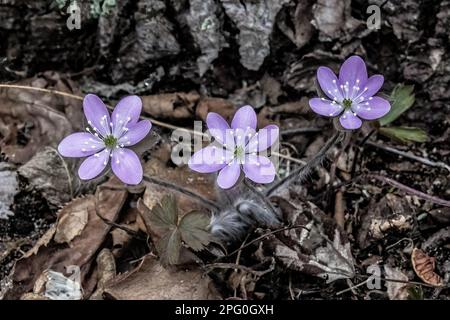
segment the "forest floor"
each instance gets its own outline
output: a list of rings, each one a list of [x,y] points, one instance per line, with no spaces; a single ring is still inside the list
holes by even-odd
[[[67,2],[7,0],[0,3],[0,83],[17,87],[0,87],[0,298],[13,299],[83,298],[88,299],[349,299],[449,299],[450,253],[450,1],[344,0],[241,0],[93,0],[80,2],[80,29],[68,30]],[[384,75],[383,95],[405,108],[392,123],[366,123],[334,147],[303,183],[294,183],[268,198],[282,215],[281,225],[271,226],[252,220],[242,237],[213,242],[198,252],[190,251],[186,242],[180,240],[176,265],[167,266],[168,254],[159,245],[162,235],[151,227],[151,211],[170,194],[174,194],[180,216],[193,210],[211,213],[206,207],[183,192],[173,191],[170,184],[191,190],[223,208],[251,196],[239,186],[226,194],[215,186],[214,175],[198,174],[171,161],[172,128],[194,129],[194,120],[205,120],[207,112],[217,112],[230,121],[237,108],[249,103],[257,113],[259,128],[275,122],[281,129],[279,166],[276,179],[281,180],[313,157],[334,133],[332,121],[312,113],[307,101],[316,94],[316,69],[326,65],[337,72],[341,63],[352,54],[365,59],[369,74]],[[123,95],[138,94],[143,100],[143,116],[154,120],[151,137],[141,147],[144,175],[169,183],[165,186],[147,180],[136,187],[124,186],[117,178],[105,176],[83,183],[75,175],[80,161],[63,158],[57,152],[58,143],[70,133],[84,130],[85,124],[81,98],[88,93],[96,94],[112,107]],[[368,28],[368,3],[380,9],[380,29]],[[62,288],[54,283],[54,276],[64,283]]]

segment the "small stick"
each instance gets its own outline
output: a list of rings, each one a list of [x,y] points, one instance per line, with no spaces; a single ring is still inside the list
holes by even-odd
[[[365,177],[370,179],[371,178],[375,179],[388,184],[416,196],[425,200],[427,200],[436,204],[448,207],[450,207],[450,201],[445,200],[425,193],[418,190],[414,189],[399,182],[390,178],[381,175],[375,174],[367,174],[369,175],[361,176],[361,178]]]
[[[309,173],[313,168],[320,164],[320,162],[324,159],[331,148],[340,140],[343,135],[341,132],[338,132],[329,140],[327,142],[322,148],[312,159],[307,162],[307,164],[292,172],[290,175],[279,181],[265,191],[266,196],[270,196],[274,193],[279,189],[289,184],[298,178],[300,183]]]
[[[82,101],[84,98],[80,96],[56,90],[50,89],[40,88],[22,85],[0,84],[0,88],[21,89],[35,91],[43,92],[67,97]],[[171,124],[160,121],[153,118],[141,115],[140,118],[150,120],[154,124],[160,127],[175,130],[181,130],[195,135],[206,136],[206,134],[194,130],[176,126]],[[290,157],[276,152],[272,152],[272,156],[273,155],[301,164],[305,164],[302,160]],[[113,110],[114,108],[108,105],[107,104],[108,109]]]
[[[442,168],[445,169],[449,172],[450,172],[450,166],[447,164],[443,162],[435,162],[423,157],[417,156],[413,154],[399,150],[389,146],[385,146],[371,141],[367,141],[366,144],[385,151],[390,152],[409,159],[412,160],[416,161],[429,166]]]
[[[288,230],[300,228],[302,228],[308,231],[308,232],[311,230],[303,225],[294,225],[292,226],[285,227],[271,231],[260,236],[249,242],[243,246],[242,246],[238,249],[225,256],[219,257],[219,259],[226,258],[224,257],[229,257],[237,253],[247,247],[267,237],[268,236],[281,232]]]
[[[288,135],[292,135],[306,133],[314,133],[321,132],[322,130],[321,128],[313,127],[309,128],[298,128],[282,130],[280,133],[281,136]]]
[[[165,187],[186,195],[202,203],[207,207],[213,210],[214,211],[220,211],[220,210],[219,206],[215,203],[205,198],[197,193],[187,189],[179,186],[167,181],[160,180],[156,178],[150,176],[144,175],[143,178],[145,181]]]

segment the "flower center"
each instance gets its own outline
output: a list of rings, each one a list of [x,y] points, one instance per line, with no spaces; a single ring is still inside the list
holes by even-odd
[[[344,99],[342,102],[343,106],[346,108],[350,108],[352,105],[352,100],[348,99]]]
[[[244,148],[242,146],[239,146],[235,147],[234,153],[234,157],[240,159],[244,154]]]
[[[105,137],[103,141],[106,147],[107,148],[111,149],[115,147],[117,145],[118,141],[118,139],[112,135],[109,135]]]

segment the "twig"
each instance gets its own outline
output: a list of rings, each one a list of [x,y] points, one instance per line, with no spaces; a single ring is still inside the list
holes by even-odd
[[[292,172],[290,175],[279,181],[265,191],[266,196],[270,196],[279,189],[288,185],[293,181],[297,180],[301,183],[303,179],[307,176],[312,169],[319,165],[321,161],[325,158],[330,149],[342,138],[343,134],[342,132],[338,132],[329,140],[327,142],[323,147],[312,159],[307,162],[307,164]]]
[[[104,217],[100,214],[98,209],[97,206],[97,199],[95,202],[95,212],[98,217],[106,224],[112,227],[120,229],[131,235],[133,237],[137,239],[142,241],[146,241],[147,239],[143,237],[137,232],[127,227],[112,221]]]
[[[206,206],[214,211],[220,211],[220,210],[219,206],[215,203],[192,191],[167,181],[160,180],[154,177],[143,175],[143,180],[148,182],[162,186],[176,191],[180,193],[184,194],[202,203]]]
[[[340,190],[336,192],[335,199],[335,209],[334,218],[336,222],[340,227],[344,228],[345,224],[345,216],[344,207],[343,196],[343,192],[344,191]]]
[[[21,89],[43,92],[67,97],[82,101],[84,98],[80,96],[73,94],[51,89],[40,88],[22,85],[0,84],[0,88]],[[209,136],[204,133],[200,132],[194,130],[181,127],[160,121],[150,117],[141,115],[140,118],[143,119],[150,120],[153,124],[163,128],[174,130],[180,130],[194,135]],[[290,157],[276,152],[272,152],[272,155],[301,164],[305,164],[302,160]],[[108,109],[112,110],[114,109],[112,106],[106,105]]]
[[[436,204],[448,207],[450,207],[450,201],[445,200],[425,193],[418,190],[414,189],[399,182],[390,178],[381,175],[375,174],[367,174],[369,175],[361,176],[361,178],[367,177],[366,178],[379,180],[380,181],[389,184],[410,194],[414,195],[418,197]]]
[[[422,157],[406,152],[397,149],[389,146],[385,146],[371,141],[367,141],[366,144],[385,151],[390,152],[409,159],[412,160],[416,161],[429,166],[442,168],[448,170],[446,171],[450,172],[450,165],[447,164],[443,162],[435,162],[426,158]]]
[[[308,231],[308,232],[311,230],[303,225],[295,225],[291,226],[285,227],[268,232],[254,239],[238,249],[224,256],[218,258],[221,259],[227,257],[229,257],[237,253],[247,247],[267,237],[268,236],[281,232],[288,230],[300,228],[302,228]]]
[[[320,132],[323,130],[320,128],[315,127],[311,127],[309,128],[298,128],[282,130],[280,133],[281,136],[288,135],[292,135],[306,133],[315,133]]]
[[[274,270],[275,264],[272,262],[271,266],[267,269],[262,271],[257,271],[245,266],[233,263],[214,263],[206,265],[205,266],[206,269],[211,269],[208,272],[213,269],[219,268],[222,269],[239,269],[252,274],[258,277],[260,277]]]

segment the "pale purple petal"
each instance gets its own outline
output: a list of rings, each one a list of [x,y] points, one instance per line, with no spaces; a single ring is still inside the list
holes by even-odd
[[[239,129],[235,129],[233,133],[236,147],[242,147],[244,150],[251,138],[254,137],[256,133],[255,129],[251,128],[243,129],[237,128]]]
[[[61,155],[67,157],[86,157],[92,155],[97,152],[105,148],[105,146],[103,142],[95,136],[89,133],[79,132],[70,135],[63,139],[58,146],[58,150]]]
[[[257,183],[269,183],[273,182],[276,174],[275,168],[273,164],[267,157],[261,156],[251,155],[247,155],[245,161],[243,165],[243,170],[246,177],[253,181]]]
[[[263,151],[267,149],[271,146],[277,141],[279,134],[279,130],[278,126],[274,125],[269,125],[258,131],[257,135],[254,135],[249,142],[246,149],[246,153],[251,153],[259,151]]]
[[[111,166],[114,173],[121,181],[127,184],[133,185],[137,185],[142,181],[143,175],[143,171],[141,163],[138,157],[135,152],[129,149],[125,148],[120,148],[113,150],[112,155]]]
[[[366,120],[373,120],[381,118],[389,112],[391,107],[389,101],[377,96],[373,96],[352,108],[355,113],[360,117]]]
[[[331,99],[335,99],[338,101],[342,101],[343,97],[341,89],[339,86],[339,82],[334,72],[330,68],[326,67],[319,67],[317,71],[317,78],[320,86],[323,92]]]
[[[214,137],[219,143],[224,144],[227,139],[227,134],[230,134],[230,127],[224,118],[218,114],[213,112],[211,112],[207,114],[206,122],[210,135]]]
[[[213,146],[208,146],[194,153],[192,157],[188,160],[188,165],[191,170],[202,173],[210,173],[215,172],[225,167],[227,163],[229,163],[233,157],[232,153],[224,149]]]
[[[364,85],[360,87],[360,89],[358,93],[353,100],[355,105],[356,104],[357,104],[364,100],[366,100],[370,97],[374,96],[380,89],[382,86],[384,82],[384,77],[381,75],[374,75],[373,77],[372,75]]]
[[[339,80],[342,85],[346,85],[350,93],[354,86],[360,87],[366,82],[368,77],[365,63],[361,57],[357,56],[352,56],[346,60],[342,65],[340,69],[339,76]],[[345,90],[343,91],[344,95],[345,95]]]
[[[231,125],[231,129],[235,129],[239,128],[245,130],[248,128],[252,128],[252,129],[256,130],[257,122],[257,118],[256,114],[254,110],[251,106],[247,105],[242,107],[235,113]]]
[[[91,156],[84,160],[79,168],[78,173],[80,179],[85,180],[89,180],[94,178],[101,174],[107,165],[109,161],[110,155],[110,150],[106,149],[102,151]]]
[[[316,113],[325,116],[330,117],[334,117],[338,115],[342,112],[344,108],[339,104],[333,101],[328,100],[323,98],[313,98],[309,100],[309,104],[312,110]]]
[[[142,109],[142,102],[141,98],[135,95],[122,98],[117,104],[112,114],[113,131],[114,137],[120,137],[124,130],[123,129],[131,126],[137,123]]]
[[[109,135],[111,131],[109,126],[110,120],[110,116],[106,106],[101,99],[97,96],[93,94],[89,94],[84,97],[83,104],[84,113],[88,121],[88,123],[92,128],[103,136]]]
[[[151,129],[152,125],[150,121],[148,120],[143,120],[129,127],[129,130],[118,140],[119,144],[121,144],[124,146],[131,146],[139,142],[147,136]]]
[[[362,123],[361,119],[356,116],[351,110],[346,110],[343,114],[339,119],[341,125],[346,129],[353,130],[353,129],[357,129],[361,127]]]
[[[224,167],[219,173],[217,179],[217,183],[221,189],[228,189],[235,185],[240,175],[241,169],[240,170],[240,165],[238,162],[234,161]]]

